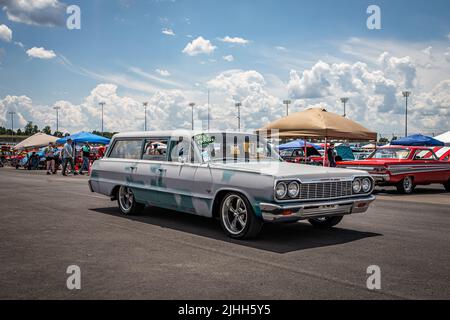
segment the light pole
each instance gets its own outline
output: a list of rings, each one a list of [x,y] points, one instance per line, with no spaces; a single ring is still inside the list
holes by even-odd
[[[291,104],[291,100],[283,100],[283,104],[287,105],[286,106],[286,114],[288,117],[289,113],[289,104]]]
[[[60,106],[56,106],[52,108],[55,110],[56,110],[56,135],[58,134],[59,130],[59,111],[61,108]]]
[[[408,97],[410,96],[411,92],[409,91],[403,91],[402,94],[404,98],[405,96],[405,137],[407,137],[408,129],[407,131],[407,127],[408,119],[407,121],[408,109]]]
[[[207,117],[207,122],[208,132],[210,129],[210,92],[208,89],[208,98],[207,109],[207,113],[208,119]]]
[[[101,128],[102,136],[104,136],[104,124],[103,120],[104,112],[104,108],[105,102],[99,102],[99,106],[100,105],[102,110],[101,123]]]
[[[343,97],[339,100],[343,103],[344,114],[343,112],[343,117],[346,117],[346,103],[348,102],[349,98],[347,97]]]
[[[14,141],[14,115],[17,113],[13,111],[10,111],[7,113],[11,115],[11,129],[12,137],[11,139],[13,143]]]
[[[144,131],[147,131],[147,110],[148,102],[143,102],[144,110]]]
[[[242,106],[241,102],[237,102],[236,104],[235,102],[235,106],[237,107],[238,112],[237,116],[238,124],[238,131],[240,131],[240,119],[241,121],[240,112],[240,107]]]
[[[190,108],[191,106],[191,127],[193,131],[194,129],[194,109],[195,103],[191,102],[192,103],[189,103]]]

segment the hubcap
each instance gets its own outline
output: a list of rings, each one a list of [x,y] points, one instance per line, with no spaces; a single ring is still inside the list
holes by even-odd
[[[236,195],[230,195],[224,200],[222,208],[221,213],[222,220],[226,228],[230,233],[234,234],[238,234],[244,230],[247,223],[248,217],[248,213],[246,205],[244,201],[240,196]]]
[[[405,177],[407,178],[404,178],[403,184],[404,188],[406,191],[410,191],[412,187],[412,182],[410,177]]]
[[[119,192],[119,201],[121,208],[124,212],[129,212],[131,209],[133,205],[134,201],[134,196],[132,191],[129,187],[121,186]]]

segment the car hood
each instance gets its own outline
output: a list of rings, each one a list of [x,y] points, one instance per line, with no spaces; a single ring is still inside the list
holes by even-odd
[[[270,175],[276,178],[298,178],[308,180],[339,179],[346,179],[355,176],[368,176],[368,173],[364,171],[339,168],[335,168],[318,166],[293,163],[271,161],[273,162],[243,162],[220,164],[213,164],[210,166],[223,169],[251,172],[266,175]]]

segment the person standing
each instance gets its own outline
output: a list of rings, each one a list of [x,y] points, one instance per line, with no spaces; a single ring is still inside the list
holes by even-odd
[[[62,150],[63,166],[62,171],[62,175],[66,176],[67,174],[66,175],[67,164],[69,163],[71,167],[71,170],[75,176],[77,173],[75,170],[74,160],[73,153],[72,139],[69,138],[65,144],[64,145]]]
[[[54,148],[52,143],[48,143],[50,144],[45,148],[44,153],[45,153],[46,163],[47,175],[50,175],[55,172],[55,163],[54,152]]]
[[[91,149],[87,141],[85,143],[82,148],[82,156],[83,162],[81,168],[80,166],[79,174],[83,174],[83,170],[85,170],[88,172],[89,172],[89,168],[90,154]]]
[[[329,148],[327,150],[327,156],[330,168],[331,167],[336,167],[335,155],[334,144],[335,143],[330,143]]]

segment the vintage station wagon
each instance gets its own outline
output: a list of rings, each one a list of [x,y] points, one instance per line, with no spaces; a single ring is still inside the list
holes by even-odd
[[[375,197],[371,195],[374,183],[370,175],[363,171],[312,166],[285,162],[264,138],[258,135],[243,133],[179,131],[162,131],[158,132],[134,132],[117,134],[113,137],[104,158],[94,162],[89,183],[91,191],[110,196],[112,200],[117,200],[120,211],[126,215],[139,213],[146,205],[165,208],[198,215],[218,218],[224,230],[230,237],[242,239],[257,236],[264,222],[294,222],[307,219],[314,227],[332,227],[339,223],[344,215],[365,212]]]

